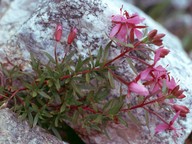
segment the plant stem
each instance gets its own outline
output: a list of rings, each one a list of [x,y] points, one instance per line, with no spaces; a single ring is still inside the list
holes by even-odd
[[[90,70],[85,70],[77,73],[75,74],[70,75],[66,75],[60,78],[60,80],[62,80],[73,77],[74,76],[88,73],[95,71],[97,71],[101,69],[102,68],[94,68]]]
[[[144,107],[142,108],[144,109],[150,113],[156,116],[163,122],[168,125],[169,125],[161,116],[153,111],[148,109]]]
[[[127,50],[123,52],[116,57],[105,64],[104,67],[107,66],[112,63],[116,60],[122,57],[127,53],[130,52],[130,49],[127,49]]]
[[[58,64],[57,51],[57,42],[55,43],[54,52],[56,64]]]
[[[137,57],[133,56],[131,56],[129,55],[128,57],[139,61],[144,64],[148,66],[152,66],[151,65],[147,63],[143,60]]]
[[[16,96],[17,93],[21,91],[27,90],[27,88],[23,88],[19,89],[13,92],[11,96],[7,101],[7,103],[15,96]]]
[[[144,101],[140,104],[134,106],[130,108],[122,109],[121,111],[125,112],[126,111],[127,111],[138,108],[143,107],[146,105],[157,102],[161,101],[166,98],[164,97],[166,96],[162,96],[154,100],[144,103]]]

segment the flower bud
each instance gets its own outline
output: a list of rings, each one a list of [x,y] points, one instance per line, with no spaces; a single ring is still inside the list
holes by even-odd
[[[157,30],[155,29],[153,30],[151,30],[148,34],[148,39],[151,40],[152,40],[155,35],[157,34]]]
[[[177,96],[178,99],[182,99],[186,97],[184,94],[179,95],[181,96]]]
[[[186,117],[186,114],[190,112],[190,111],[186,106],[180,105],[175,104],[174,106],[173,104],[173,108],[174,108],[176,112],[180,111],[180,116],[182,117]]]
[[[62,33],[62,25],[61,24],[57,24],[57,25],[55,33],[55,39],[58,43],[61,39]]]
[[[158,46],[161,46],[163,44],[161,39],[157,40],[152,40],[152,43]]]
[[[168,49],[164,49],[164,47],[161,51],[160,56],[162,58],[164,58],[170,51]]]
[[[76,37],[77,33],[77,29],[76,28],[72,28],[69,35],[68,34],[68,38],[67,42],[69,45],[73,42]]]
[[[158,34],[154,36],[153,39],[154,40],[159,40],[165,36],[165,34]]]

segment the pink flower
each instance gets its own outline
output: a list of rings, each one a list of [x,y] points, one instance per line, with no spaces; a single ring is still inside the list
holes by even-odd
[[[169,50],[164,48],[165,47],[161,47],[159,48],[155,51],[154,64],[152,65],[154,65],[161,59],[159,58],[164,58],[170,51]]]
[[[169,123],[165,123],[157,125],[155,129],[155,133],[157,133],[162,132],[167,130],[171,131],[172,129],[177,135],[176,130],[177,130],[174,126],[173,127],[174,123],[178,117],[180,113],[180,111],[178,111],[171,121]]]
[[[149,91],[148,90],[144,85],[136,83],[137,82],[131,82],[128,86],[128,93],[133,92],[140,95],[145,96],[149,95]]]
[[[171,80],[167,79],[166,83],[168,90],[168,92],[172,95],[174,95],[177,99],[181,99],[185,98],[185,95],[182,93],[184,92],[181,88],[180,90],[180,86],[176,84],[175,80],[173,79],[175,78],[171,78]]]
[[[158,92],[156,91],[161,91],[164,83],[164,79],[165,81],[167,77],[167,73],[166,69],[161,66],[156,66],[158,67],[149,67],[140,73],[138,77],[140,77],[140,81],[141,80],[145,82],[143,83],[145,86],[149,86],[149,89],[151,94]],[[161,94],[160,92],[159,94]]]
[[[58,43],[61,39],[62,33],[62,25],[61,24],[57,24],[55,34],[55,39]]]
[[[73,42],[76,37],[77,33],[77,29],[76,28],[72,28],[68,36],[68,38],[67,42],[69,45]]]
[[[134,41],[134,37],[135,35],[138,39],[142,38],[143,35],[141,31],[137,29],[145,28],[147,26],[137,26],[137,24],[141,23],[144,19],[140,17],[136,14],[133,14],[131,17],[126,10],[123,15],[122,12],[122,7],[120,11],[121,13],[121,15],[116,15],[112,16],[112,23],[116,24],[115,25],[112,30],[111,29],[110,36],[111,38],[115,37],[122,42],[127,43],[129,39],[132,43]]]

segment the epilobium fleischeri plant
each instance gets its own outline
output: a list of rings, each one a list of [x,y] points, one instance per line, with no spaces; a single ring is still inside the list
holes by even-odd
[[[43,64],[31,55],[31,61],[32,73],[28,73],[21,70],[19,66],[15,66],[11,69],[7,69],[1,63],[1,71],[0,104],[4,107],[8,107],[20,115],[20,118],[25,119],[27,118],[32,126],[38,125],[51,131],[57,136],[64,139],[62,132],[68,124],[72,126],[76,125],[80,126],[88,131],[95,130],[102,132],[104,131],[103,127],[109,122],[127,124],[130,120],[137,121],[136,124],[150,126],[149,116],[153,115],[158,118],[160,122],[154,129],[156,133],[167,131],[174,131],[174,135],[178,135],[177,130],[174,125],[178,117],[185,117],[189,110],[186,106],[176,104],[176,100],[185,98],[183,92],[177,84],[175,80],[164,67],[158,64],[158,61],[168,55],[170,51],[163,46],[163,40],[164,34],[158,34],[158,30],[152,30],[145,34],[147,26],[143,25],[144,18],[142,18],[136,14],[130,14],[121,8],[119,15],[112,15],[112,23],[113,27],[109,35],[110,41],[104,48],[100,47],[97,55],[90,54],[84,60],[81,56],[76,60],[71,60],[75,53],[73,50],[67,52],[64,56],[63,60],[59,61],[57,57],[57,43],[61,41],[63,28],[61,23],[57,24],[55,32],[55,40],[56,44],[54,48],[54,58],[46,53],[49,60],[47,64]],[[112,64],[120,59],[124,59],[129,60],[130,67],[135,73],[135,78],[128,80],[116,73],[117,66]],[[110,90],[116,88],[114,81],[117,81],[127,87],[127,93],[123,94],[120,89],[120,94],[116,97],[110,97]],[[72,28],[67,39],[68,48],[71,46],[78,34],[76,28]],[[109,58],[110,47],[112,43],[116,44],[117,48],[121,50],[119,54],[113,58]],[[166,113],[174,114],[173,119],[165,118],[158,113],[157,109],[165,109]],[[139,72],[134,65],[133,60],[145,66]],[[145,117],[144,125],[140,114],[132,112],[137,109],[141,109]],[[147,61],[141,56],[136,56],[139,54],[147,56]],[[152,44],[159,47],[155,50],[151,48]]]

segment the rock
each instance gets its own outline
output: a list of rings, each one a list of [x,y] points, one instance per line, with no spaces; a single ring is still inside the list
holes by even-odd
[[[3,44],[0,55],[7,55],[11,62],[22,64],[23,69],[27,69],[30,60],[29,53],[35,54],[42,62],[46,62],[46,58],[43,53],[45,51],[53,55],[53,50],[55,45],[55,41],[53,35],[57,24],[62,22],[63,28],[63,36],[60,43],[57,46],[57,53],[59,57],[63,57],[63,53],[67,51],[67,45],[66,40],[72,26],[78,28],[78,34],[76,39],[69,49],[76,49],[79,56],[87,57],[89,52],[96,53],[100,45],[104,45],[109,40],[107,35],[111,28],[110,16],[114,14],[119,14],[119,10],[123,4],[125,9],[132,13],[136,12],[141,16],[145,18],[145,22],[149,29],[157,29],[161,33],[165,33],[164,44],[171,52],[161,63],[165,66],[169,64],[168,70],[170,71],[172,76],[179,80],[181,86],[185,91],[187,98],[182,101],[178,101],[178,102],[191,108],[192,101],[189,97],[192,92],[191,84],[192,76],[190,72],[192,68],[191,61],[187,56],[183,49],[179,40],[165,29],[145,14],[140,10],[122,0],[115,1],[107,0],[98,0],[94,1],[86,0],[67,0],[63,1],[59,0],[41,0],[41,4],[38,8],[25,23],[23,23],[13,36],[8,38],[8,42]],[[110,138],[110,139],[105,135],[94,132],[89,134],[78,126],[73,125],[74,129],[78,131],[82,139],[87,143],[115,144],[134,143],[139,144],[141,143],[162,144],[172,143],[174,138],[171,134],[165,133],[154,136],[154,127],[156,123],[158,123],[156,118],[152,117],[149,130],[148,129],[140,127],[130,122],[128,128],[122,125],[113,124],[113,123],[108,124],[106,130]],[[192,114],[190,113],[186,119],[180,120],[180,124],[186,128],[182,131],[182,135],[177,139],[178,143],[183,143],[192,128],[191,122]],[[117,50],[112,53],[111,56],[115,55],[115,52],[120,52]],[[6,31],[6,34],[13,34]],[[122,70],[127,71],[128,67]],[[6,18],[5,14],[4,18]]]
[[[39,1],[37,0],[36,1],[30,0],[3,0],[1,1],[0,2],[0,43],[0,61],[2,62],[5,60],[6,56],[8,53],[6,52],[7,48],[7,44],[6,46],[7,41],[11,39],[11,38],[20,28],[24,23],[31,15],[36,9],[34,8],[38,7]],[[13,55],[18,55],[15,57],[18,57],[19,51],[14,51],[12,55],[11,54],[12,58],[16,56]],[[7,57],[9,57],[8,55]]]
[[[0,110],[0,144],[66,144],[66,143],[59,140],[58,139],[41,128],[37,126],[33,128],[31,128],[27,122],[19,120],[17,116],[12,112],[8,109],[4,109]]]

